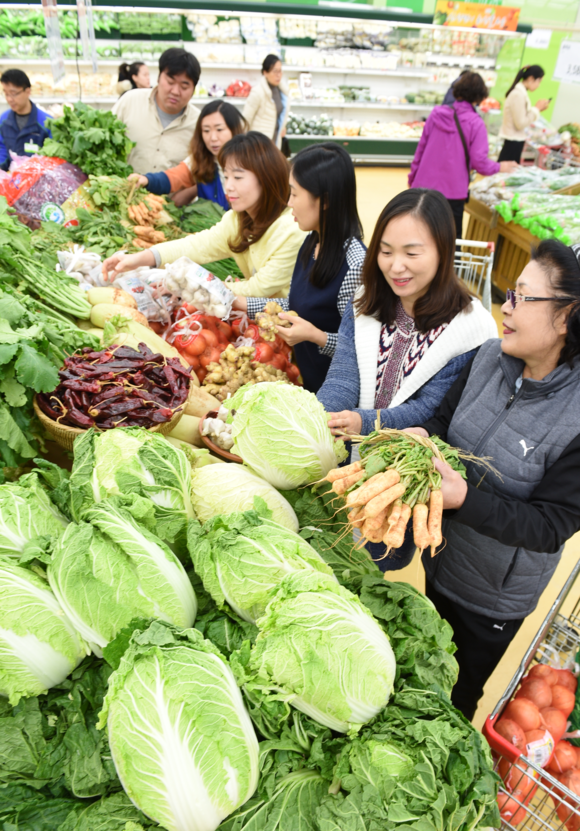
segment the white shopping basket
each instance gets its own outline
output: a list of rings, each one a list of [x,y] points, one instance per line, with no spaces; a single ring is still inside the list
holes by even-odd
[[[495,248],[495,242],[483,242],[458,239],[456,243],[456,250],[454,260],[454,266],[458,277],[464,281],[472,293],[477,295],[481,298],[484,308],[491,313],[492,308],[491,295],[491,278]],[[475,253],[474,249],[481,250],[481,253]]]

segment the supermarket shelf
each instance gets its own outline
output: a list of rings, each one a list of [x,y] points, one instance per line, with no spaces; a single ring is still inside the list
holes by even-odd
[[[362,68],[354,69],[330,67],[304,67],[284,64],[284,69],[287,73],[294,72],[305,72],[326,74],[355,75],[389,77],[428,78],[432,75],[432,69],[407,69],[403,68],[394,70],[374,70]],[[247,70],[261,70],[261,64],[222,63],[216,63],[204,61],[202,70],[207,71],[211,69],[240,71]],[[20,62],[29,66],[43,66],[50,67],[50,58],[29,59],[24,56],[17,56],[13,58],[0,58],[0,66],[14,66],[15,63]],[[114,60],[108,59],[98,59],[99,66],[118,68],[119,64],[124,58],[120,57]],[[92,62],[79,60],[78,65],[82,68],[92,68]],[[76,67],[78,61],[69,59],[64,59],[65,66]]]
[[[370,141],[382,142],[386,144],[390,143],[397,144],[407,144],[413,147],[413,152],[419,142],[419,138],[391,138],[376,136],[359,136],[337,135],[326,136],[324,135],[301,135],[287,134],[288,141],[329,141],[365,142]]]
[[[303,107],[326,108],[340,108],[361,109],[386,110],[394,110],[431,111],[435,105],[429,104],[389,104],[377,102],[325,102],[319,101],[311,102],[307,102],[296,100],[292,100],[290,104],[290,109]]]

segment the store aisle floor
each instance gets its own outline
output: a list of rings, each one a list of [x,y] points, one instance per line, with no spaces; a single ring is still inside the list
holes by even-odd
[[[529,645],[562,588],[574,565],[580,557],[580,532],[566,544],[560,563],[535,612],[527,618],[496,670],[487,683],[484,694],[474,720],[475,727],[481,728],[487,716],[491,713],[516,671]],[[378,215],[390,199],[407,186],[408,168],[356,168],[359,211],[365,234],[367,246]],[[411,564],[405,569],[389,574],[389,580],[408,582],[423,591],[425,586],[424,572],[417,554]],[[577,583],[563,609],[564,614],[569,614],[580,594],[580,587]],[[494,304],[493,313],[499,332],[502,318],[499,304]]]

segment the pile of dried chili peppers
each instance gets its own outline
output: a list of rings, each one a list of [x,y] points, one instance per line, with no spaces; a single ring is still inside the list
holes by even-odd
[[[168,422],[187,400],[191,377],[191,368],[183,366],[178,358],[166,358],[159,353],[153,353],[143,342],[137,348],[112,346],[99,352],[86,348],[66,359],[64,367],[59,371],[60,383],[53,393],[42,393],[37,396],[38,407],[50,418],[60,424],[84,428],[110,429],[119,425],[148,428],[158,424]]]

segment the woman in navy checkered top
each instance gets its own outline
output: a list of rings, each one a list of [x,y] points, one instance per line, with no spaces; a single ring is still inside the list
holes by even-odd
[[[316,393],[323,384],[337,345],[338,332],[342,317],[360,283],[366,249],[361,240],[362,232],[356,204],[356,180],[352,160],[344,148],[329,142],[311,146],[299,152],[293,160],[290,175],[290,194],[289,203],[299,228],[309,233],[299,252],[293,274],[288,297],[277,301],[286,313],[291,310],[299,316],[281,314],[291,324],[290,328],[277,327],[281,338],[292,347],[306,389]],[[265,306],[270,298],[237,297],[233,309],[245,311],[252,320]]]

